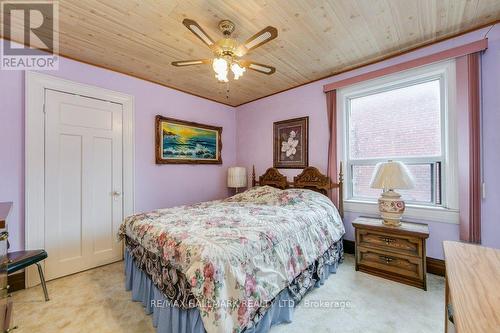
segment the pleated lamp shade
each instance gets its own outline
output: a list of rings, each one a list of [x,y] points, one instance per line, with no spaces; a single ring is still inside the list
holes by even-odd
[[[246,187],[247,185],[247,175],[246,168],[242,167],[229,167],[228,170],[227,186],[231,188],[239,188]]]
[[[401,162],[397,161],[390,161],[386,162],[382,162],[377,164],[374,171],[370,185],[371,188],[383,189],[387,190],[392,189],[410,189],[415,186],[415,182],[413,177],[407,166]]]

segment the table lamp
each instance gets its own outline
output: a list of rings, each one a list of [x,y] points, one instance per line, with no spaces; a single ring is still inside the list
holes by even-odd
[[[236,193],[238,193],[238,188],[242,188],[247,186],[247,175],[246,168],[242,167],[229,167],[228,170],[227,186],[230,188],[236,188]]]
[[[398,161],[390,161],[386,162],[382,162],[377,164],[374,171],[370,185],[371,188],[384,189],[378,200],[379,211],[385,225],[394,226],[400,226],[402,216],[405,210],[405,203],[400,194],[393,190],[398,189],[410,189],[415,186],[415,182],[411,173],[405,164]]]

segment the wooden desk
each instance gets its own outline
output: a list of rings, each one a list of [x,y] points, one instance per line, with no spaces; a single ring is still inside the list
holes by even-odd
[[[7,332],[10,326],[10,321],[12,310],[12,302],[7,299],[8,295],[7,274],[8,257],[7,256],[7,240],[8,236],[7,227],[7,219],[12,206],[12,202],[0,202],[0,332]]]
[[[6,227],[6,221],[10,211],[12,207],[12,202],[0,202],[0,229],[5,229]]]
[[[464,243],[445,241],[444,247],[446,270],[445,328],[447,332],[452,330],[448,316],[447,307],[451,303],[455,331],[461,333],[500,332],[500,250]]]

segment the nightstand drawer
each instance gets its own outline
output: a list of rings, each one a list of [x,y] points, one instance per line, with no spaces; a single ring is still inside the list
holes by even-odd
[[[377,269],[378,270],[418,280],[423,280],[423,264],[422,259],[397,254],[385,251],[381,251],[361,246],[357,246],[357,262],[360,267],[364,266]]]
[[[422,257],[422,242],[420,238],[403,235],[396,235],[369,230],[358,230],[358,237],[357,241],[360,246],[377,247],[377,248],[395,251],[399,253],[416,256],[417,257]]]

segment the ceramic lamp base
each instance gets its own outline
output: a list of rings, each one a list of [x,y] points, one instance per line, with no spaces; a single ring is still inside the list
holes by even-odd
[[[379,210],[381,216],[383,220],[384,225],[392,226],[396,226],[396,227],[401,225],[401,219],[404,213],[405,209],[405,204],[401,197],[398,193],[393,190],[389,190],[382,193],[378,200]]]

